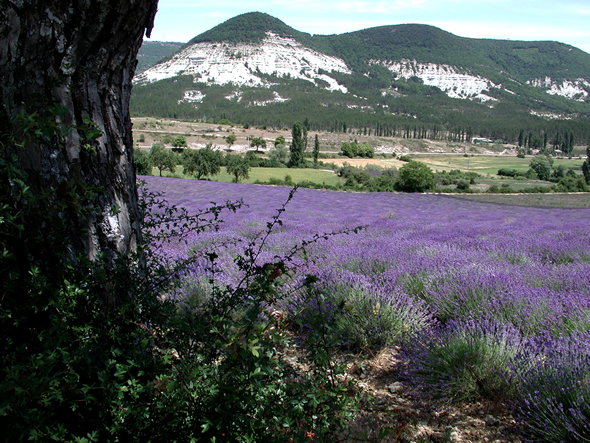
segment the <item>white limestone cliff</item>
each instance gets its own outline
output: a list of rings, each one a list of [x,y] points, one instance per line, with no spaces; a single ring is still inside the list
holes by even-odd
[[[346,93],[347,89],[326,73],[334,71],[344,73],[351,72],[343,60],[323,54],[303,46],[294,39],[282,37],[269,32],[261,44],[199,43],[188,46],[167,61],[154,66],[138,75],[134,81],[138,83],[156,81],[182,74],[195,76],[198,80],[213,84],[229,84],[255,86],[269,86],[268,82],[263,79],[260,74],[271,74],[280,77],[287,76],[315,83],[315,79],[322,79],[328,84],[327,89]]]
[[[373,60],[372,63],[383,65],[399,78],[403,78],[408,79],[415,76],[421,79],[425,85],[437,87],[447,94],[449,97],[465,99],[477,99],[483,102],[496,99],[482,93],[493,88],[501,88],[501,85],[496,85],[492,81],[482,77],[460,72],[458,68],[448,65],[442,65],[430,63],[419,63],[414,60],[388,61],[383,61]]]
[[[553,80],[549,77],[545,77],[545,79],[536,79],[526,83],[533,86],[545,89],[548,94],[555,95],[559,95],[573,100],[584,101],[590,96],[590,82],[582,78],[580,78],[574,81],[566,80],[559,82]]]

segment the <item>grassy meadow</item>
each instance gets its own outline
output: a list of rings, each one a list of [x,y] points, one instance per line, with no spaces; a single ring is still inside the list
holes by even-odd
[[[315,183],[333,186],[343,183],[342,179],[333,172],[328,170],[313,169],[283,168],[264,168],[259,167],[255,168],[251,168],[249,174],[249,178],[240,180],[241,183],[252,184],[258,182],[266,182],[271,179],[284,180],[287,175],[290,176],[293,184],[299,183],[305,181],[311,181]],[[222,166],[220,174],[207,178],[211,181],[222,182],[233,182],[234,177],[226,172],[225,167]],[[162,172],[162,176],[181,178],[193,178],[184,174],[182,166],[178,165],[174,174],[167,171]],[[152,175],[158,176],[159,172],[157,168],[153,168]]]

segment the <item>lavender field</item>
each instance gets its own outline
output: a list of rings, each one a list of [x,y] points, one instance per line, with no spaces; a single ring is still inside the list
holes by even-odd
[[[269,235],[261,261],[289,252],[293,246],[317,233],[328,233],[365,226],[359,233],[336,235],[309,245],[305,261],[300,253],[294,263],[297,272],[290,291],[277,308],[292,316],[304,316],[308,310],[297,291],[297,279],[311,273],[320,277],[317,286],[334,310],[334,329],[343,347],[362,349],[398,345],[409,362],[406,379],[441,400],[450,402],[502,397],[512,400],[516,414],[526,425],[529,438],[538,441],[590,441],[590,252],[589,209],[538,208],[482,203],[435,195],[379,193],[346,193],[299,188],[282,217],[283,223]],[[289,189],[285,188],[142,176],[150,190],[163,192],[170,203],[192,210],[242,198],[246,206],[234,213],[225,213],[219,232],[207,232],[190,237],[188,243],[168,246],[165,252],[170,258],[183,257],[193,251],[216,251],[220,256],[220,268],[227,283],[239,277],[233,259],[238,250],[258,236],[288,197]],[[184,290],[203,291],[207,264],[205,258],[194,266]]]

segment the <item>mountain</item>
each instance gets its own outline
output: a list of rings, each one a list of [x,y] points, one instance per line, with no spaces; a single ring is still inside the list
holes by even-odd
[[[183,43],[150,41],[145,41],[142,46],[138,54],[138,65],[136,71],[137,75],[166,58],[170,57],[184,45]]]
[[[311,35],[297,31],[276,18],[260,13],[247,13],[229,20],[194,38],[171,56],[137,75],[132,100],[132,112],[136,115],[217,119],[226,118],[237,123],[261,124],[282,127],[305,119],[317,128],[340,130],[344,127],[366,130],[386,127],[398,133],[447,136],[454,132],[469,132],[497,139],[513,140],[521,131],[557,133],[572,132],[578,141],[590,141],[590,55],[574,47],[556,42],[529,42],[462,38],[431,26],[414,24],[377,27],[339,35]]]

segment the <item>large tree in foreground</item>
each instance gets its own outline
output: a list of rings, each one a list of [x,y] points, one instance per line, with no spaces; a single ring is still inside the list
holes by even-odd
[[[158,0],[26,0],[18,1],[2,0],[0,10],[0,97],[4,106],[0,108],[1,158],[16,160],[22,173],[21,178],[32,194],[40,197],[41,210],[54,213],[61,220],[59,238],[73,256],[83,254],[92,260],[102,252],[111,257],[134,249],[141,240],[134,169],[129,102],[137,54],[145,33],[150,34]],[[46,218],[29,215],[23,222],[28,234],[19,239],[19,247],[10,248],[17,251],[21,265],[39,260],[46,256],[42,242],[30,242],[31,238],[45,237],[49,249],[52,237],[58,238]],[[0,184],[2,195],[9,195],[14,185],[14,178],[3,172]],[[5,244],[13,240],[11,236],[2,239]]]
[[[122,383],[148,387],[154,377],[153,355],[147,348],[149,325],[155,323],[148,291],[141,286],[149,267],[140,266],[146,256],[131,254],[142,241],[133,159],[131,128],[128,106],[137,53],[145,31],[151,29],[157,0],[1,0],[0,5],[0,215],[0,432],[2,441],[114,441],[113,435],[123,435],[125,418],[116,413],[129,411],[129,402],[121,394]],[[129,266],[120,265],[127,255]],[[127,435],[118,441],[131,441]]]

